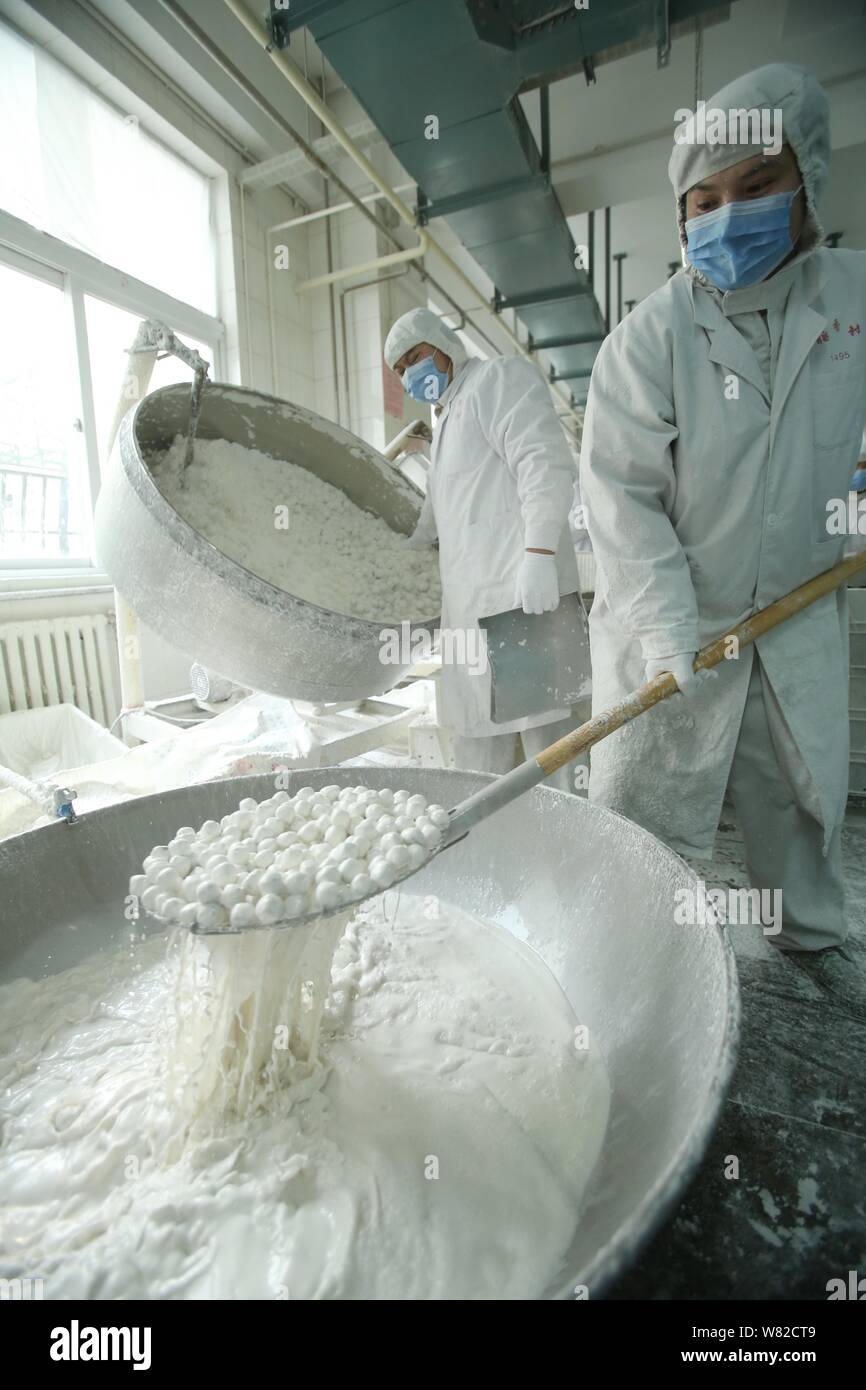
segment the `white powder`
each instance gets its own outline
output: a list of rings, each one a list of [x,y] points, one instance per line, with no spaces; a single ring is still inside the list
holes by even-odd
[[[293,930],[196,942],[184,931],[153,938],[40,982],[21,981],[0,989],[0,1185],[6,1206],[0,1239],[0,1269],[5,1277],[42,1277],[47,1299],[519,1299],[539,1297],[558,1273],[578,1220],[579,1204],[602,1144],[608,1112],[608,1082],[598,1053],[574,1048],[574,1019],[553,977],[531,952],[502,930],[431,899],[403,897],[392,922],[384,918],[389,896],[346,925],[334,956],[318,1051],[299,1032],[286,1059],[240,1052],[244,1066],[214,1066],[216,1044],[230,1050],[234,1006],[259,1009],[258,1039],[278,1028],[287,986],[310,968],[309,935],[299,961],[286,961]],[[214,1077],[234,1078],[234,1107],[202,1105]],[[250,982],[265,996],[245,1006]]]
[[[355,506],[347,496],[306,469],[224,440],[196,440],[194,460],[184,476],[182,468],[186,440],[179,434],[166,452],[155,455],[148,461],[158,487],[184,519],[228,557],[284,591],[330,611],[375,621],[434,618],[440,611],[441,599],[437,560],[432,550],[407,548],[406,537],[391,530],[383,520]]]

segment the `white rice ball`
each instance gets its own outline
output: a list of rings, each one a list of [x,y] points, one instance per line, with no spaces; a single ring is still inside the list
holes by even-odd
[[[280,896],[284,894],[286,890],[285,885],[285,877],[277,870],[273,869],[269,869],[261,875],[259,890],[263,895],[275,895]]]
[[[324,882],[317,885],[314,895],[316,906],[325,911],[330,911],[336,909],[342,904],[343,898],[342,891],[335,882]]]
[[[256,926],[258,921],[254,904],[247,901],[242,901],[233,906],[230,913],[230,925],[236,929],[247,929]]]
[[[284,917],[284,902],[283,898],[273,893],[264,893],[255,905],[256,916],[263,925],[274,924]]]
[[[368,871],[370,877],[379,888],[386,888],[390,886],[395,876],[394,870],[384,857],[379,856],[371,860]]]
[[[196,915],[197,925],[207,932],[222,931],[228,924],[229,916],[225,908],[219,903],[210,901],[198,904]]]
[[[365,897],[371,894],[374,890],[376,886],[367,872],[361,872],[351,881],[350,888],[352,898]]]

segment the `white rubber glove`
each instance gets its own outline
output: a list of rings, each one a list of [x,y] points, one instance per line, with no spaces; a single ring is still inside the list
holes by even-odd
[[[517,574],[516,591],[516,604],[521,606],[526,614],[539,614],[554,610],[558,607],[560,599],[558,575],[555,555],[526,551]]]
[[[647,661],[645,665],[645,679],[647,683],[662,672],[670,672],[674,677],[681,693],[688,698],[694,695],[700,683],[698,675],[694,672],[693,665],[697,652],[679,653]]]

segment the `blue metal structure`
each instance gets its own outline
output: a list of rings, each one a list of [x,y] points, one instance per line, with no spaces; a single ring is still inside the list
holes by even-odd
[[[582,70],[594,82],[596,62],[655,43],[660,67],[668,62],[672,29],[699,14],[725,19],[729,10],[708,0],[607,0],[581,9],[571,0],[331,0],[295,0],[285,9],[272,5],[272,32],[277,45],[286,42],[289,31],[306,24],[329,62],[372,119],[419,190],[418,221],[424,226],[442,217],[496,287],[494,307],[515,309],[535,348],[548,353],[552,379],[565,381],[578,405],[585,399],[591,368],[607,327],[587,273],[579,264],[576,248],[549,177],[548,83]],[[530,130],[517,94],[533,87],[541,88],[541,151]]]

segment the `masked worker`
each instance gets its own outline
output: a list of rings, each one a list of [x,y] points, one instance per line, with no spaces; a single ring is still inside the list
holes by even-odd
[[[694,117],[677,134],[670,164],[684,268],[634,309],[606,340],[593,372],[581,453],[581,487],[600,576],[590,622],[595,704],[602,709],[663,670],[672,672],[682,693],[599,744],[593,755],[589,797],[633,819],[688,855],[709,858],[726,790],[742,825],[751,887],[781,891],[782,931],[766,938],[785,950],[806,952],[839,945],[846,935],[841,864],[841,832],[848,776],[847,605],[843,587],[721,663],[714,678],[697,681],[692,662],[701,645],[841,559],[845,538],[828,529],[828,503],[847,497],[866,413],[866,253],[825,249],[816,211],[829,161],[828,102],[814,77],[803,68],[773,64],[741,77],[710,99],[706,111],[762,110],[781,120],[781,147],[773,151],[758,143],[698,143]]]
[[[560,595],[579,592],[577,567],[567,519],[574,500],[575,465],[544,379],[532,364],[520,358],[468,359],[458,336],[431,311],[418,308],[400,317],[387,335],[384,360],[403,380],[404,389],[417,400],[433,403],[436,418],[425,502],[411,543],[432,545],[438,540],[443,603],[442,628],[467,634],[466,652],[479,650],[478,619],[518,608],[533,616],[560,611]],[[439,719],[454,733],[455,759],[460,768],[501,773],[549,745],[585,718],[589,709],[555,708],[499,723],[492,721],[491,672],[443,659],[439,697]],[[573,648],[573,617],[545,637],[544,669],[549,670],[551,645],[563,678],[552,689],[588,690],[588,670],[579,671],[580,651]],[[548,780],[564,790],[575,790],[575,768],[570,764]]]

